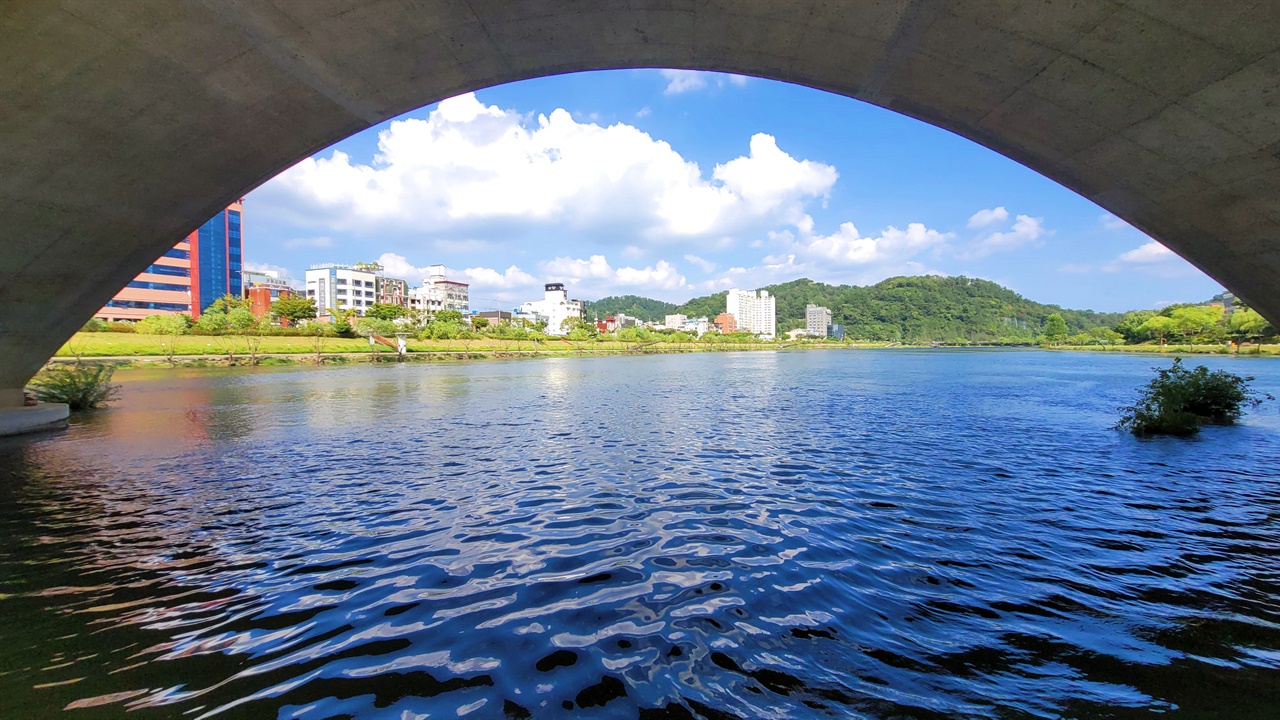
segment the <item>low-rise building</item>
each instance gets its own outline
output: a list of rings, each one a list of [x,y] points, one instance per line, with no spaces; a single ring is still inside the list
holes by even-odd
[[[362,316],[369,306],[377,302],[377,286],[383,267],[376,263],[358,263],[351,265],[327,263],[312,265],[305,273],[306,297],[315,301],[318,318],[331,317],[335,310],[352,309]]]
[[[712,324],[705,316],[700,318],[687,318],[678,329],[684,332],[692,333],[699,337],[710,331]]]
[[[828,333],[828,329],[831,324],[832,318],[832,313],[828,308],[811,304],[806,305],[805,326],[805,330],[806,334],[816,337],[827,337]]]
[[[489,325],[507,324],[513,321],[516,317],[513,312],[500,310],[495,310],[491,311],[485,311],[473,312],[471,316],[473,325],[476,319],[488,320]]]
[[[447,279],[445,267],[439,263],[428,268],[428,275],[421,286],[408,291],[408,307],[427,311],[433,313],[443,310],[453,310],[465,315],[470,314],[469,291],[469,284]]]
[[[726,312],[720,314],[714,319],[713,323],[721,334],[731,334],[737,332],[737,327],[736,318],[732,315]]]
[[[409,288],[406,280],[387,277],[379,275],[375,282],[375,294],[377,303],[405,307],[409,307]]]
[[[546,283],[544,287],[544,299],[537,301],[529,301],[520,306],[517,312],[518,317],[533,323],[545,322],[547,335],[564,335],[568,333],[566,321],[572,319],[582,320],[583,314],[583,304],[581,300],[570,300],[562,283]]]
[[[272,305],[280,299],[293,297],[297,294],[295,290],[287,285],[278,285],[256,284],[246,291],[250,311],[258,319],[270,317]],[[288,319],[281,318],[280,322],[281,326],[288,327]]]
[[[682,329],[683,326],[688,318],[682,314],[670,314],[665,316],[664,323],[663,322],[664,327],[674,329]]]

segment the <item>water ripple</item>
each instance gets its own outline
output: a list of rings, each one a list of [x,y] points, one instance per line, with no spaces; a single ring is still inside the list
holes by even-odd
[[[1236,428],[1210,428],[1194,441],[1139,441],[1108,430],[1111,412],[1144,377],[1149,360],[1045,353],[860,353],[831,352],[625,358],[203,375],[177,371],[128,379],[121,405],[61,436],[0,446],[0,691],[0,716],[113,717],[128,709],[145,717],[598,717],[680,718],[897,717],[1272,717],[1280,702],[1280,510],[1280,418],[1266,410]],[[1280,365],[1248,368],[1275,393]]]

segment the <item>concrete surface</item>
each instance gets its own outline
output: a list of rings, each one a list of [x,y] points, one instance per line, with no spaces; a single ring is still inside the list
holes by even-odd
[[[4,437],[28,433],[59,429],[66,426],[69,415],[68,405],[60,403],[41,403],[28,407],[0,407],[0,437]]]
[[[1276,0],[848,0],[27,0],[0,4],[0,388],[17,389],[65,339],[137,272],[216,211],[298,160],[376,122],[465,91],[548,74],[605,68],[668,67],[726,71],[793,82],[865,100],[956,132],[1055,179],[1147,232],[1233,290],[1274,321],[1280,318],[1280,8]]]

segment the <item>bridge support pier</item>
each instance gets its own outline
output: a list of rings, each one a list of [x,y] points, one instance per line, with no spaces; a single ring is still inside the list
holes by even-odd
[[[24,390],[20,389],[0,389],[0,437],[60,429],[66,426],[69,413],[68,405],[60,403],[39,403],[29,406],[25,405]]]

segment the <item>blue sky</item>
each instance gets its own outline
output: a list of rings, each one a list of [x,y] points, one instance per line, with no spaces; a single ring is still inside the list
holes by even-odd
[[[360,133],[304,161],[257,189],[245,200],[246,258],[251,267],[276,269],[298,279],[310,263],[379,260],[393,273],[417,283],[428,265],[443,262],[454,277],[472,283],[473,308],[505,307],[539,295],[542,282],[565,282],[575,298],[633,293],[677,302],[730,287],[747,289],[802,277],[834,283],[869,284],[895,275],[933,273],[989,278],[1040,302],[1112,311],[1207,299],[1221,286],[1158,244],[1069,190],[981,146],[921,122],[841,96],[761,79],[686,71],[626,70],[556,76],[491,88],[414,111]]]

